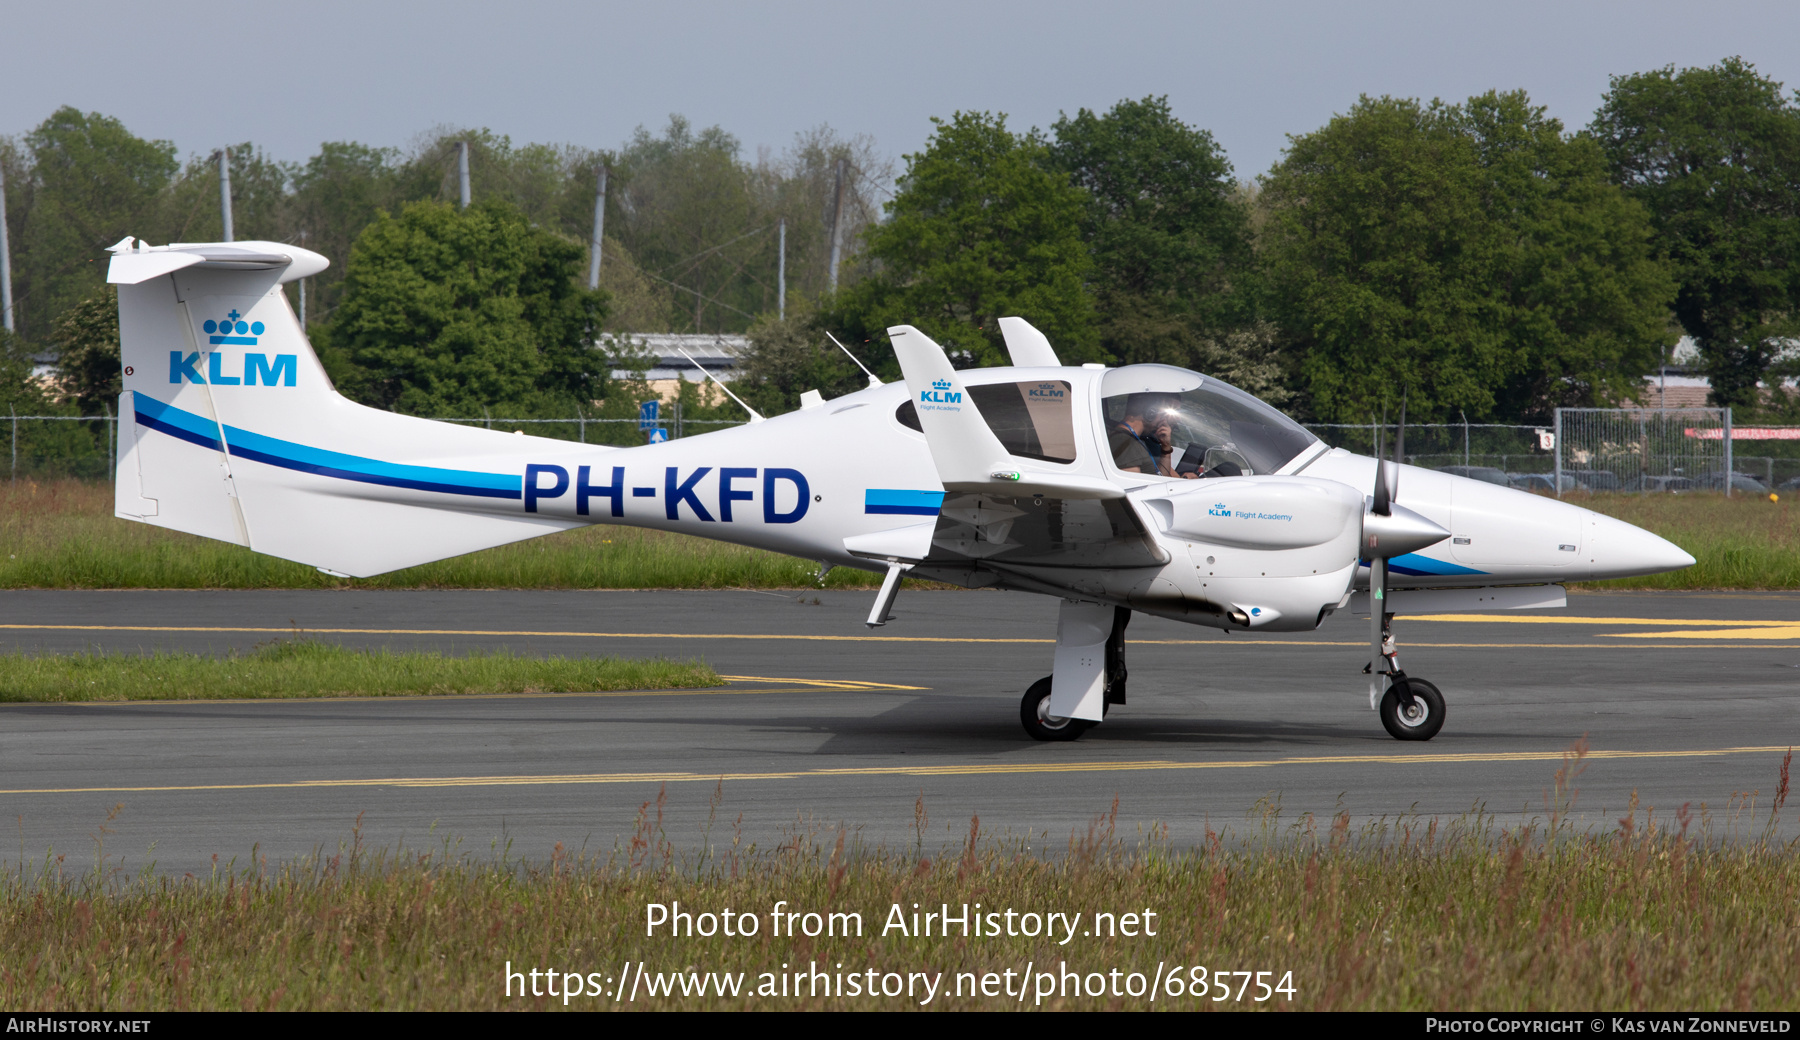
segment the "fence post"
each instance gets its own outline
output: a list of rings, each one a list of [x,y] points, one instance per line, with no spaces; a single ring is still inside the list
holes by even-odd
[[[108,443],[109,475],[116,479],[116,444],[115,440],[116,424],[110,411],[110,406],[103,402],[103,409],[106,419],[106,425],[105,430]]]
[[[1723,409],[1723,423],[1724,461],[1725,475],[1724,480],[1726,497],[1731,497],[1733,474],[1734,470],[1732,436],[1732,410],[1729,406]]]
[[[1563,408],[1555,408],[1554,419],[1553,440],[1554,474],[1553,478],[1556,497],[1560,499],[1562,495],[1562,455],[1564,443],[1563,434]]]
[[[10,436],[11,456],[11,465],[9,477],[9,483],[16,483],[18,417],[13,406],[9,405],[9,414],[11,418],[11,432]]]

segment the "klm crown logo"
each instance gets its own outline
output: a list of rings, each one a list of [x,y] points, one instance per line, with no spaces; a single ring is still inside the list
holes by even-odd
[[[1228,517],[1232,516],[1232,510],[1226,503],[1215,503],[1209,510],[1209,515],[1213,516]]]
[[[252,346],[257,345],[257,337],[263,334],[265,327],[262,322],[246,322],[234,308],[227,315],[225,320],[208,319],[203,324],[203,329],[209,336],[210,345],[233,345]]]
[[[938,379],[933,381],[931,390],[920,392],[920,403],[931,404],[959,404],[962,400],[962,393],[951,389],[953,384],[946,380]]]

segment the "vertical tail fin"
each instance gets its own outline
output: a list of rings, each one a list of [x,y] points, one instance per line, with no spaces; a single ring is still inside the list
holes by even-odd
[[[118,516],[235,543],[339,573],[364,576],[565,529],[573,522],[527,513],[521,504],[525,458],[569,451],[569,444],[411,418],[361,406],[336,393],[281,290],[281,284],[326,269],[324,256],[270,241],[147,247],[126,240],[115,247],[108,280],[118,285],[124,388],[115,502]]]

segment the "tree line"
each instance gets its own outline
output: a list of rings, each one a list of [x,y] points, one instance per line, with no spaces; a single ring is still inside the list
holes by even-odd
[[[1062,116],[1046,130],[1012,128],[1003,113],[954,112],[896,172],[871,141],[817,128],[780,154],[747,159],[731,134],[676,118],[609,151],[514,143],[487,131],[436,130],[407,151],[331,142],[304,163],[277,163],[250,142],[229,149],[237,237],[296,242],[331,256],[335,265],[309,287],[309,330],[344,392],[372,404],[428,415],[496,405],[535,415],[609,398],[610,359],[589,349],[604,332],[749,332],[754,346],[739,385],[754,406],[779,411],[812,386],[839,393],[861,385],[861,373],[823,337],[830,331],[884,376],[896,373],[881,336],[889,323],[918,324],[970,366],[1003,361],[997,318],[1020,313],[1046,331],[1065,361],[1165,362],[1208,371],[1315,421],[1359,422],[1402,399],[1420,420],[1542,421],[1553,408],[1629,401],[1683,333],[1693,338],[1717,402],[1755,411],[1794,407],[1757,391],[1793,373],[1800,326],[1800,97],[1736,58],[1712,66],[1616,75],[1587,127],[1570,131],[1521,91],[1494,91],[1458,102],[1365,96],[1322,128],[1292,137],[1279,163],[1255,179],[1241,179],[1210,132],[1181,122],[1156,96]],[[54,351],[71,384],[106,371],[104,247],[129,233],[153,241],[209,241],[221,235],[216,162],[133,136],[118,120],[65,108],[19,139],[1,139],[21,336],[10,353]],[[597,172],[610,172],[601,290],[585,288]],[[458,209],[454,147],[469,141],[475,207]],[[787,227],[786,303],[777,297],[779,227]],[[829,259],[834,216],[844,231],[836,291]],[[71,391],[91,409],[107,388]]]

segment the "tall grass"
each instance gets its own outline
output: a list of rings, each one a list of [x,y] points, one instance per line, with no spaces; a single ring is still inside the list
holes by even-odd
[[[756,996],[760,972],[944,972],[932,1009],[1037,1007],[1038,972],[1103,973],[1104,996],[1063,992],[1042,1000],[1044,1009],[1284,1007],[1303,1010],[1791,1009],[1800,1004],[1800,848],[1773,838],[1780,815],[1736,799],[1725,813],[1631,809],[1615,829],[1575,834],[1554,812],[1534,824],[1507,830],[1479,812],[1453,821],[1404,817],[1352,828],[1349,817],[1284,819],[1265,802],[1239,830],[1210,831],[1201,848],[1170,850],[1157,828],[1128,846],[1115,832],[1117,808],[1066,840],[988,839],[978,818],[952,824],[955,836],[939,844],[921,796],[916,848],[864,849],[844,829],[793,833],[776,848],[746,847],[733,828],[710,819],[704,852],[682,856],[662,830],[663,799],[643,805],[635,833],[602,855],[556,848],[544,862],[467,854],[451,841],[429,851],[367,850],[356,835],[335,851],[279,867],[252,856],[199,877],[64,875],[53,856],[0,882],[0,1005],[36,1009],[476,1009],[565,1007],[561,997],[506,995],[504,970],[591,974],[615,983],[628,962],[658,979],[744,973],[745,992],[729,996],[574,996],[568,1008],[907,1008],[921,997]],[[1149,935],[921,937],[883,931],[893,907],[936,911],[944,903],[994,912],[1157,913]],[[1177,968],[1186,989],[1194,969],[1291,974],[1295,996],[1258,1000],[1229,975],[1230,999],[1145,991],[1148,977]],[[752,937],[646,935],[646,905],[676,903],[692,914],[731,909],[759,917]],[[861,913],[862,937],[772,935],[770,912],[785,899],[787,912]],[[956,994],[959,973],[1024,972],[1032,965],[1028,998]],[[1136,996],[1113,995],[1136,971]]]
[[[303,639],[274,641],[247,652],[217,657],[184,653],[134,653],[104,652],[38,656],[16,652],[0,655],[0,702],[55,702],[291,698],[341,695],[388,696],[488,693],[530,693],[693,688],[723,685],[723,681],[704,663],[652,659],[531,657],[500,651],[450,657],[434,653],[352,649]]]
[[[340,580],[306,566],[254,553],[241,547],[113,518],[111,486],[71,480],[38,483],[23,480],[0,491],[0,588],[541,588],[564,589],[651,588],[794,588],[815,586],[816,563],[782,555],[678,534],[608,526],[584,528],[365,579]],[[1683,495],[1593,495],[1570,500],[1643,527],[1675,542],[1697,557],[1697,565],[1674,573],[1591,584],[1596,588],[1711,589],[1800,589],[1800,521],[1790,500],[1700,493]],[[827,575],[827,588],[863,588],[878,585],[878,575],[839,567]]]
[[[1676,495],[1606,494],[1572,498],[1573,502],[1644,528],[1678,545],[1696,558],[1696,565],[1676,572],[1590,584],[1592,588],[1648,589],[1746,589],[1785,590],[1800,588],[1800,496],[1783,496],[1778,500],[1739,492],[1728,498],[1718,493],[1691,493]]]

